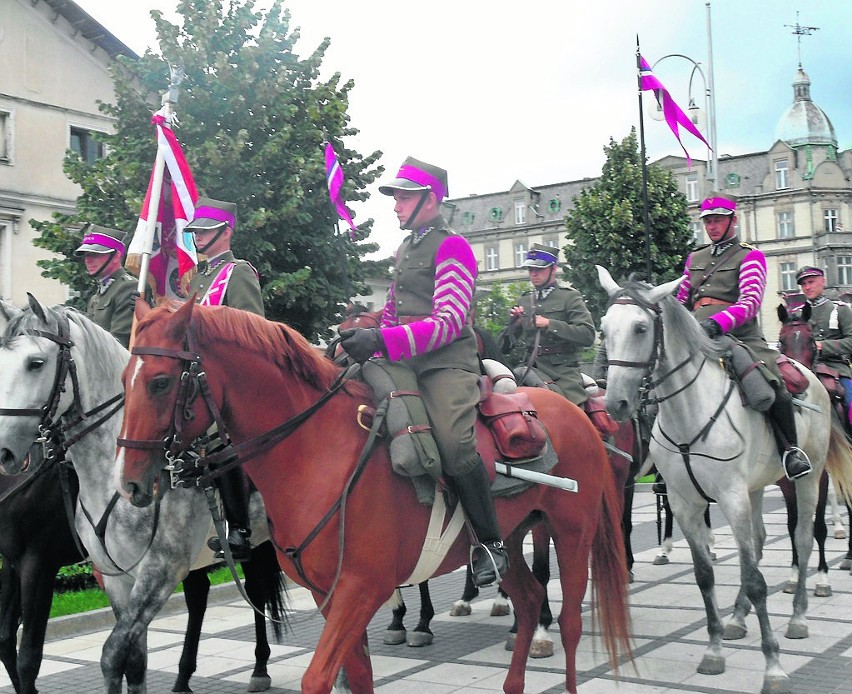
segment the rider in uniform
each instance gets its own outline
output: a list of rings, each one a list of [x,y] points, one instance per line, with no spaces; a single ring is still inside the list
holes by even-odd
[[[475,423],[479,391],[479,372],[476,340],[467,320],[471,306],[477,269],[475,257],[467,240],[449,228],[440,213],[441,202],[447,193],[447,171],[410,157],[405,160],[395,179],[379,188],[380,193],[393,197],[401,229],[411,230],[396,253],[395,273],[379,328],[352,328],[341,331],[342,346],[353,359],[362,363],[379,352],[392,361],[404,361],[414,372],[441,456],[443,472],[451,478],[461,504],[480,543],[474,548],[473,579],[477,586],[492,584],[508,569],[508,558],[502,543],[487,474],[476,448]]]
[[[844,392],[844,400],[848,416],[852,397],[852,369],[850,369],[849,357],[852,352],[852,308],[843,302],[830,300],[824,293],[826,282],[824,270],[816,267],[806,266],[797,271],[796,280],[811,307],[811,314],[809,322],[812,327],[817,349],[817,361],[838,372]]]
[[[542,381],[552,390],[561,394],[575,404],[580,405],[588,399],[579,364],[580,350],[592,346],[595,338],[594,321],[581,294],[573,288],[562,287],[557,283],[558,263],[558,249],[540,244],[533,244],[521,266],[527,267],[533,288],[522,295],[519,304],[510,309],[510,323],[506,332],[508,340],[504,340],[504,351],[508,352],[512,339],[521,335],[527,350],[527,363],[534,366],[528,371]],[[532,385],[526,365],[515,368],[516,376],[520,379],[527,373],[524,385]]]
[[[76,256],[83,257],[88,274],[97,281],[97,290],[88,302],[86,314],[93,322],[113,335],[124,347],[128,348],[132,324],[134,299],[138,281],[125,271],[122,265],[125,248],[123,232],[89,223],[83,230],[83,242],[75,251]]]
[[[775,400],[768,413],[775,433],[785,472],[789,479],[796,479],[810,473],[811,465],[807,456],[798,446],[792,397],[785,386],[776,362],[779,353],[768,345],[757,322],[757,317],[764,297],[766,277],[766,261],[763,252],[741,241],[736,234],[736,198],[722,193],[714,193],[701,203],[700,215],[711,243],[697,248],[688,256],[684,271],[685,278],[678,290],[677,299],[688,307],[709,337],[716,338],[727,333],[745,345],[774,375]]]
[[[247,261],[236,258],[231,250],[231,239],[236,223],[237,204],[199,197],[196,205],[194,217],[186,229],[194,234],[196,249],[207,258],[199,264],[198,270],[189,283],[188,296],[195,296],[198,303],[208,306],[227,306],[265,316],[257,271]],[[249,506],[249,487],[247,477],[240,466],[236,466],[218,478],[220,493],[228,522],[228,544],[235,560],[240,561],[249,558],[251,552]],[[218,536],[208,540],[208,546],[222,556],[222,549]]]

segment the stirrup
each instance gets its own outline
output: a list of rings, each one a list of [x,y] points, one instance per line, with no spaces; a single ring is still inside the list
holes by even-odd
[[[469,553],[469,560],[472,576],[474,583],[478,588],[485,587],[494,583],[500,584],[502,580],[503,575],[508,568],[508,557],[505,552],[505,547],[503,541],[499,540],[494,542],[484,543],[480,542],[475,545],[471,545]],[[491,581],[485,582],[480,584],[476,582],[476,573],[473,568],[474,564],[474,555],[477,550],[484,551],[491,564],[495,578]],[[505,567],[501,573],[494,555],[492,549],[502,553],[502,557],[505,561]]]
[[[808,456],[802,449],[796,446],[792,446],[785,450],[782,456],[782,464],[785,476],[789,481],[794,481],[803,477],[810,473],[813,468]],[[795,474],[791,475],[788,469],[787,460],[790,454],[795,452],[800,454],[803,461],[807,467],[803,470]]]

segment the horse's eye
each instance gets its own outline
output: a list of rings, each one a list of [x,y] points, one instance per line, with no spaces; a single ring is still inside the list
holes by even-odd
[[[34,357],[29,359],[27,365],[27,370],[32,372],[36,372],[43,368],[47,360],[39,357]]]
[[[148,385],[149,392],[153,395],[160,395],[168,391],[171,386],[172,378],[168,376],[158,376],[151,379]]]
[[[643,334],[647,332],[647,326],[643,323],[637,323],[635,326],[635,333],[639,334]]]

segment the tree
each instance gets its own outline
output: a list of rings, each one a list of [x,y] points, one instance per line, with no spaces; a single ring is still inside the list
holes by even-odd
[[[566,276],[583,295],[596,320],[604,313],[607,297],[599,285],[594,265],[601,265],[607,268],[616,280],[625,279],[633,272],[644,277],[646,268],[645,240],[641,161],[635,128],[620,144],[613,140],[603,149],[607,157],[600,178],[592,187],[581,192],[566,219],[567,237],[571,242],[564,249],[569,268]],[[650,164],[647,168],[647,180],[651,237],[651,264],[655,282],[672,280],[682,272],[683,263],[692,243],[692,236],[688,227],[687,203],[670,172]]]
[[[184,64],[186,75],[180,90],[176,131],[202,196],[237,202],[238,218],[232,245],[237,256],[249,260],[259,272],[267,317],[288,322],[310,339],[328,335],[328,326],[336,323],[347,300],[364,288],[363,256],[378,249],[377,244],[352,242],[345,233],[335,233],[337,215],[329,203],[322,144],[331,139],[345,174],[343,198],[350,201],[367,199],[366,187],[382,174],[378,151],[366,157],[344,147],[340,139],[359,132],[349,126],[348,95],[355,82],[342,80],[339,72],[323,82],[318,75],[329,38],[305,59],[294,53],[299,32],[290,30],[290,14],[277,0],[266,14],[254,11],[254,0],[232,0],[224,10],[222,0],[181,0],[177,7],[182,27],[164,20],[161,12],[153,11],[161,55],[148,51],[137,61],[123,60],[112,70],[117,102],[98,106],[115,119],[115,134],[103,136],[108,155],[89,166],[70,153],[65,162],[66,174],[83,188],[75,216],[57,216],[49,223],[33,224],[41,234],[35,243],[60,255],[59,259],[40,261],[45,276],[54,277],[82,292],[91,292],[91,283],[73,252],[80,240],[79,231],[68,227],[88,221],[129,231],[135,228],[156,152],[151,116],[168,84],[169,65]],[[368,238],[372,220],[359,224],[358,242]]]

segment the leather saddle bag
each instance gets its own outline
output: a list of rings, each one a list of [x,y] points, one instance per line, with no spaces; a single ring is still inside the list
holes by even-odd
[[[814,368],[815,373],[832,398],[843,398],[843,389],[840,382],[840,375],[838,371],[827,366],[821,363],[817,363]]]
[[[520,459],[537,457],[543,453],[547,438],[545,430],[538,418],[537,412],[526,393],[518,391],[511,393],[497,393],[485,384],[483,378],[481,398],[478,407],[480,415],[492,433],[497,449],[506,459]]]

